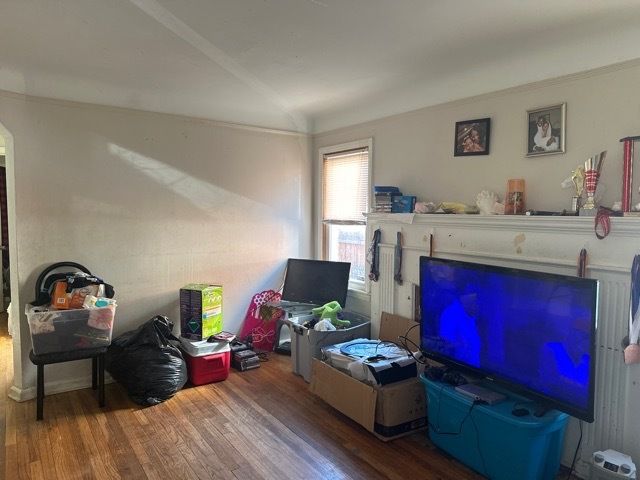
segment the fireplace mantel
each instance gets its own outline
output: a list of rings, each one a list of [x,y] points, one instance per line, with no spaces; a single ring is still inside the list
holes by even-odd
[[[621,341],[628,329],[630,284],[630,269],[634,255],[640,252],[640,217],[612,217],[610,234],[601,241],[594,235],[594,217],[540,216],[502,216],[415,214],[372,214],[367,215],[367,234],[370,239],[375,229],[381,229],[379,281],[370,283],[372,335],[378,334],[378,321],[382,310],[411,318],[414,313],[414,286],[419,284],[419,256],[431,254],[438,257],[572,275],[576,274],[578,256],[582,247],[588,251],[587,275],[600,281],[599,322],[597,331],[596,422],[586,425],[578,472],[587,476],[588,462],[593,451],[612,448],[640,458],[640,417],[636,414],[640,409],[640,365],[625,366],[622,360]],[[402,274],[403,282],[400,286],[394,280],[394,249],[398,232],[402,233],[403,245]],[[569,464],[577,442],[577,421],[572,421],[566,438],[563,462]],[[430,235],[434,238],[434,251],[429,253]]]

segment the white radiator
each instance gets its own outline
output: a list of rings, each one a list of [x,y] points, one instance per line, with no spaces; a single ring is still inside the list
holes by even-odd
[[[593,272],[592,277],[600,280],[599,322],[597,332],[595,405],[595,423],[585,424],[583,458],[588,459],[593,450],[612,449],[624,452],[625,429],[628,425],[625,421],[625,407],[627,403],[627,387],[629,367],[624,365],[621,344],[621,340],[627,333],[630,287],[629,274],[600,271],[602,272]]]

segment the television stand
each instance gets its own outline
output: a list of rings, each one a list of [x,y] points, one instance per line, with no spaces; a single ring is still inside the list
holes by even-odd
[[[494,480],[531,480],[555,478],[559,469],[565,430],[569,415],[555,410],[547,410],[539,417],[532,415],[530,409],[520,416],[513,413],[524,404],[532,404],[529,400],[502,389],[490,388],[505,396],[504,400],[492,405],[481,403],[445,383],[429,379],[422,375],[421,380],[426,388],[428,408],[429,436],[434,444],[474,470]]]

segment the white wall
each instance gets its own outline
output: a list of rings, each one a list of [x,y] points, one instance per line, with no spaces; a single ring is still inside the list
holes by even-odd
[[[609,205],[620,198],[622,150],[619,138],[640,134],[640,98],[637,93],[640,82],[640,61],[635,61],[585,73],[538,83],[418,110],[358,125],[316,135],[314,139],[314,152],[322,147],[373,136],[373,184],[398,185],[404,193],[417,195],[420,199],[430,201],[459,201],[472,204],[481,189],[491,189],[503,197],[508,178],[524,178],[526,183],[527,207],[543,210],[560,210],[570,207],[571,191],[560,189],[560,184],[579,163],[602,150],[608,150],[609,155],[603,169],[601,180],[607,187],[603,200]],[[566,154],[526,158],[526,110],[556,104],[567,102]],[[491,151],[489,156],[453,157],[454,122],[491,116]]]
[[[189,118],[26,97],[0,91],[0,123],[12,134],[14,159],[17,273],[20,296],[19,312],[23,312],[25,302],[32,301],[36,275],[50,263],[68,259],[82,263],[116,287],[118,304],[115,335],[131,329],[156,314],[165,314],[178,323],[178,288],[193,281],[221,283],[224,287],[224,314],[226,330],[238,331],[253,292],[280,286],[286,258],[311,254],[311,176],[310,143],[307,136],[228,125]],[[71,387],[89,375],[87,362],[61,365],[47,370],[46,379],[52,391]],[[17,389],[33,387],[36,373],[27,356],[31,345],[25,318],[21,314],[22,357],[14,360],[24,373],[16,378]],[[11,161],[10,145],[7,160]]]

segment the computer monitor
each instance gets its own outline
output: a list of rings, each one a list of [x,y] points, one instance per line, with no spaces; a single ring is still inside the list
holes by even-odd
[[[288,259],[282,296],[283,301],[322,305],[332,301],[338,301],[343,308],[346,303],[350,269],[350,262],[323,261],[300,259]]]

